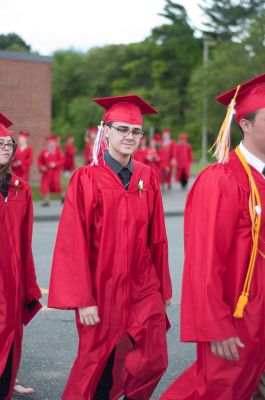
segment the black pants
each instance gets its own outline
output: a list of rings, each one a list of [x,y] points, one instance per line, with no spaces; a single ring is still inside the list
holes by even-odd
[[[12,361],[13,349],[13,345],[12,345],[8,356],[6,365],[2,375],[0,379],[0,400],[4,400],[8,394],[10,387],[12,372]]]
[[[103,372],[97,387],[93,400],[109,400],[110,391],[111,391],[113,384],[113,379],[112,372],[113,368],[116,349],[116,346],[111,353]]]
[[[116,346],[111,353],[103,372],[97,387],[93,400],[109,400],[110,398],[110,394],[113,384],[113,378],[112,374],[115,356],[116,348]],[[135,343],[134,339],[130,336],[129,336],[131,341],[134,346],[136,344]],[[126,397],[124,397],[124,400],[130,400]]]

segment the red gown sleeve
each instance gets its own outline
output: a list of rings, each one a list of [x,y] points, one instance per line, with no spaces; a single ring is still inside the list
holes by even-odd
[[[229,264],[229,252],[231,248],[239,215],[240,193],[235,177],[225,166],[218,164],[205,170],[197,179],[188,197],[185,212],[184,237],[185,247],[185,257],[182,290],[181,315],[181,340],[186,341],[196,341],[207,342],[227,339],[236,335],[231,311],[223,298],[223,286],[230,283],[223,280],[224,273]]]
[[[153,210],[151,218],[149,224],[149,246],[151,250],[152,261],[156,268],[161,285],[161,293],[164,300],[168,300],[172,298],[172,287],[170,275],[169,271],[168,258],[168,244],[166,232],[164,215],[161,192],[160,186],[157,178],[153,170],[151,173],[151,183],[154,189],[154,197]]]
[[[46,167],[46,164],[44,156],[44,150],[43,150],[39,153],[38,158],[38,167],[40,172],[43,173],[42,169],[41,171],[42,167]]]
[[[78,307],[86,307],[96,305],[93,294],[92,281],[89,262],[90,230],[90,225],[97,198],[97,189],[89,167],[84,167],[77,170],[73,175],[68,186],[63,211],[60,219],[53,260],[49,291],[48,306],[61,309],[74,309]]]
[[[23,265],[25,288],[25,302],[23,310],[23,322],[26,326],[29,322],[42,307],[38,300],[42,297],[40,289],[37,283],[34,262],[32,252],[32,238],[33,216],[32,197],[30,188],[28,187],[26,197],[26,212],[24,217],[22,229],[21,231],[23,235],[22,242],[21,254],[21,258]]]
[[[56,153],[56,159],[55,164],[56,162],[56,168],[61,168],[63,166],[65,158],[65,156],[63,152],[60,148],[57,148]]]

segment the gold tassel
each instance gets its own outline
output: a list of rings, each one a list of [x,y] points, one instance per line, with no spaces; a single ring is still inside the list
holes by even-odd
[[[216,140],[214,144],[210,149],[209,152],[212,152],[215,147],[215,150],[212,156],[217,158],[218,162],[223,163],[227,162],[229,157],[230,143],[230,128],[234,113],[234,108],[237,95],[240,88],[240,85],[238,85],[234,96],[227,108],[227,111],[226,116],[222,124],[220,129]]]
[[[244,293],[242,294],[241,294],[238,300],[236,308],[233,315],[236,318],[242,318],[243,316],[244,309],[248,303],[248,294]]]
[[[253,244],[250,257],[248,268],[242,292],[238,300],[237,304],[236,309],[233,315],[236,318],[242,318],[244,313],[244,309],[248,303],[248,298],[249,296],[251,283],[254,271],[257,254],[259,250],[258,247],[260,229],[261,221],[261,212],[259,213],[256,212],[256,207],[257,205],[261,211],[261,202],[259,193],[250,169],[244,157],[240,151],[238,146],[235,151],[235,152],[243,166],[248,176],[249,180],[250,191],[249,202],[249,211],[252,224],[252,234]]]

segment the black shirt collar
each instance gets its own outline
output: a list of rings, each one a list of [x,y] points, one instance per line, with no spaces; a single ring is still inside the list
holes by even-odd
[[[105,161],[112,170],[118,175],[121,171],[123,168],[127,168],[131,173],[132,175],[134,168],[131,156],[130,159],[127,165],[125,166],[122,165],[109,154],[108,149],[104,154],[104,159]]]

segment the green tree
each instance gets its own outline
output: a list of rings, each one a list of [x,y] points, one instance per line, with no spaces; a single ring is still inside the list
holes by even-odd
[[[244,38],[244,33],[252,19],[260,14],[265,8],[264,0],[240,0],[236,1],[230,0],[202,0],[200,7],[203,11],[206,17],[204,35],[214,38],[214,39],[229,40],[233,39],[237,41]]]
[[[3,50],[15,51],[24,52],[30,52],[31,48],[20,36],[15,33],[10,33],[5,35],[3,34],[0,35],[0,49]]]
[[[206,73],[207,79],[207,84],[204,88],[203,81],[203,66],[198,66],[193,72],[188,91],[190,102],[186,110],[186,129],[191,133],[193,143],[198,150],[201,146],[202,104],[203,97],[207,95],[208,101],[208,129],[209,147],[214,141],[226,113],[226,109],[221,105],[215,101],[215,97],[221,93],[234,87],[238,84],[247,80],[254,76],[264,72],[265,54],[264,50],[265,36],[265,12],[261,12],[255,19],[253,18],[249,23],[248,29],[245,33],[245,39],[239,43],[229,41],[217,43],[215,48],[212,51],[212,56],[209,62]],[[241,136],[240,132],[235,122],[233,125],[232,144],[238,143]]]

